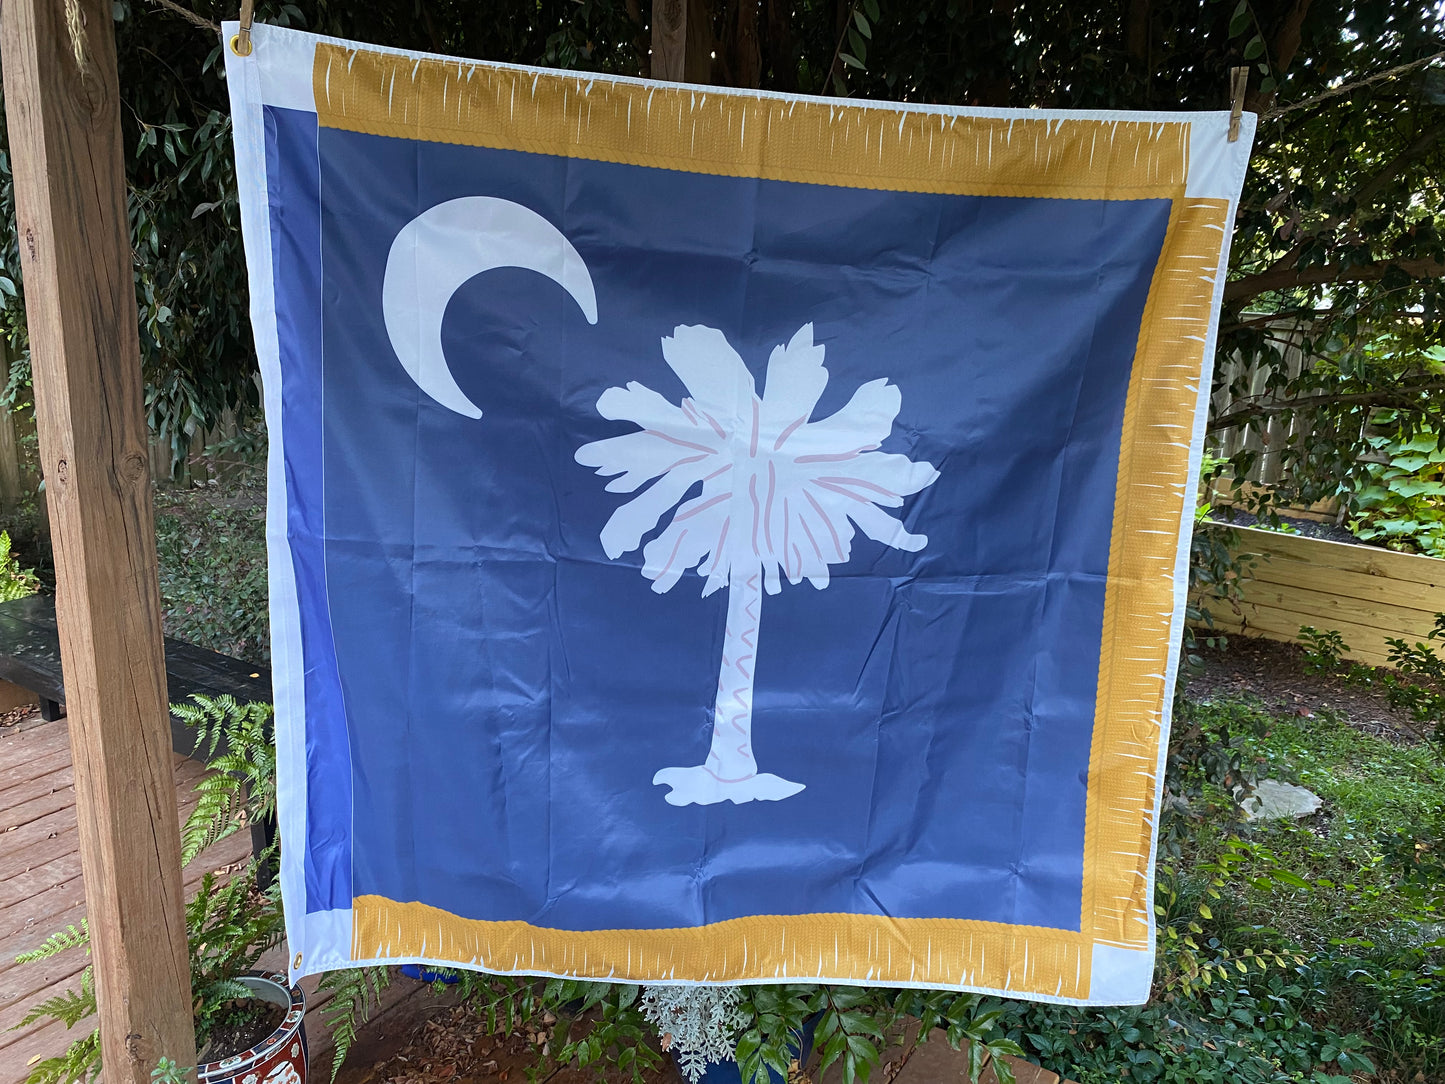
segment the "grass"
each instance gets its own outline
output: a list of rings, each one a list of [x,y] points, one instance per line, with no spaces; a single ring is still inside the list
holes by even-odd
[[[1323,812],[1305,822],[1276,822],[1256,828],[1240,828],[1214,819],[1212,826],[1238,835],[1250,847],[1236,874],[1237,889],[1221,907],[1243,927],[1268,928],[1307,950],[1316,951],[1343,931],[1356,938],[1377,938],[1437,920],[1436,899],[1405,884],[1404,871],[1388,861],[1390,841],[1403,826],[1434,823],[1445,809],[1442,766],[1431,748],[1423,744],[1403,744],[1361,732],[1328,712],[1311,717],[1274,716],[1244,701],[1195,705],[1190,711],[1207,727],[1246,735],[1241,747],[1255,774],[1297,782],[1324,798]],[[1225,845],[1226,831],[1192,832],[1188,855],[1198,867],[1218,858]],[[1307,888],[1270,874],[1281,870],[1306,883]]]
[[[1445,989],[1442,985],[1445,883],[1417,859],[1445,819],[1445,771],[1430,746],[1402,744],[1361,732],[1336,715],[1277,715],[1248,700],[1228,699],[1180,707],[1159,865],[1160,949],[1154,998],[1144,1007],[1090,1010],[1001,1002],[1011,1036],[1047,1067],[1084,1084],[1123,1080],[1184,1084],[1323,1084],[1367,1080],[1396,1083],[1445,1080]],[[1241,780],[1276,778],[1303,784],[1325,799],[1321,813],[1304,821],[1252,826],[1241,821],[1231,791]]]

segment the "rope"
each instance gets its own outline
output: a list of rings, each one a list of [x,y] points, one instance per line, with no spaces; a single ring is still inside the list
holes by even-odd
[[[88,75],[89,67],[88,53],[84,27],[84,18],[80,6],[80,0],[66,0],[65,5],[66,24],[75,63],[82,76]]]
[[[149,0],[154,4],[180,16],[200,28],[208,30],[216,34],[220,34],[220,26],[172,0]]]
[[[1296,103],[1271,110],[1260,118],[1262,123],[1293,112],[1313,106],[1322,102],[1348,93],[1359,88],[1397,77],[1415,69],[1445,58],[1445,51],[1384,71],[1363,79],[1334,88],[1312,98]]]

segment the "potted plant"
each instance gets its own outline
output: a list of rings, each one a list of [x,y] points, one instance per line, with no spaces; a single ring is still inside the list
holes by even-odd
[[[268,848],[224,882],[208,871],[185,910],[198,1059],[197,1074],[201,1084],[306,1084],[307,1054],[303,1026],[305,999],[299,988],[287,988],[285,975],[255,970],[260,957],[284,938],[284,920],[278,883],[257,888],[258,874],[272,862],[274,848]],[[207,847],[275,812],[275,749],[270,737],[271,705],[261,703],[241,704],[230,697],[196,697],[193,703],[173,706],[173,712],[197,730],[197,748],[212,769],[198,786],[198,802],[182,830],[182,860],[188,864]],[[99,1033],[94,1030],[70,1045],[66,1053],[31,1066],[26,1084],[67,1084],[101,1075]],[[34,1006],[18,1027],[56,1018],[71,1028],[96,1014],[92,970],[86,967],[78,988]],[[89,943],[85,921],[51,936],[40,948],[17,958],[19,963],[43,959]]]

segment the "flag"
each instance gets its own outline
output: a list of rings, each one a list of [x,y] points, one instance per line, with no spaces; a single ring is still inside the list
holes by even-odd
[[[965,989],[1095,1005],[1144,1001],[1153,966],[1153,851],[1223,266],[1254,123],[1230,143],[1228,115],[979,110],[805,98],[457,61],[255,26],[248,56],[227,50],[242,216],[269,437],[268,526],[284,894],[292,976],[369,962],[420,962],[510,973],[669,983],[828,982]]]

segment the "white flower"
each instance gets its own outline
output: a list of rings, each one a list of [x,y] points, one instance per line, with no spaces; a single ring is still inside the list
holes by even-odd
[[[694,1084],[701,1078],[708,1064],[734,1060],[737,1038],[748,1024],[748,1017],[739,1007],[742,995],[736,986],[649,986],[644,988],[641,1004],[642,1012],[664,1041],[666,1049],[675,1054],[684,1075]]]

